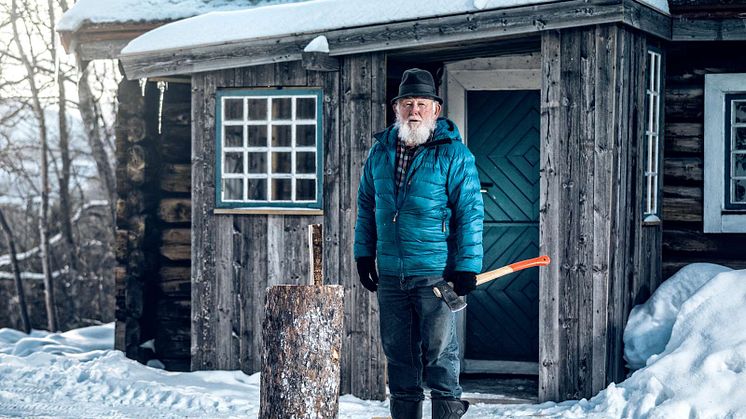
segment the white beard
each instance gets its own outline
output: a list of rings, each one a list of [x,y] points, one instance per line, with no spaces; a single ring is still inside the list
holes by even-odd
[[[429,120],[424,120],[416,125],[416,127],[412,127],[412,125],[406,121],[401,120],[401,119],[397,113],[395,125],[399,130],[398,135],[400,139],[406,147],[411,147],[420,145],[426,142],[430,137],[435,128],[436,121],[435,117]]]

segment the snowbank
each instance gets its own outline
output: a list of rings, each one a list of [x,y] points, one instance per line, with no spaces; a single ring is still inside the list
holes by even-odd
[[[647,302],[633,308],[630,314],[624,335],[624,353],[630,369],[638,369],[644,366],[646,361],[653,355],[663,352],[670,337],[674,322],[683,303],[689,299],[699,288],[717,274],[732,270],[724,266],[704,263],[699,263],[686,266],[670,278],[663,282]]]

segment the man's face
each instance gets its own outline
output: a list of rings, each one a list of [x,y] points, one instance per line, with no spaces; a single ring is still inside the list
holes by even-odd
[[[426,142],[435,128],[437,118],[440,112],[440,104],[431,99],[423,98],[406,98],[398,100],[394,107],[396,114],[396,123],[399,128],[399,137],[405,146],[410,147],[416,146]]]
[[[402,124],[407,123],[411,128],[415,128],[424,121],[428,122],[436,120],[439,115],[441,108],[439,103],[431,99],[425,98],[402,98],[395,104],[394,109],[397,115],[397,120]]]

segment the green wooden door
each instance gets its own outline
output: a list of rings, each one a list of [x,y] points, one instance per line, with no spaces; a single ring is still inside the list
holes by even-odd
[[[468,146],[475,155],[481,181],[485,206],[484,241],[484,272],[524,259],[539,256],[539,228],[540,92],[533,90],[520,91],[467,91],[467,108]],[[481,286],[469,295],[466,316],[464,359],[471,360],[511,361],[538,363],[539,308],[538,303],[539,280],[538,269],[532,268],[502,278]]]

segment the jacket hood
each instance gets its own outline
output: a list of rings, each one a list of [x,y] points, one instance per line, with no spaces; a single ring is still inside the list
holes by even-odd
[[[442,141],[444,140],[448,142],[455,141],[462,141],[458,127],[450,119],[443,117],[439,117],[436,121],[436,125],[434,131],[433,138],[427,142],[438,141]],[[390,146],[394,145],[398,139],[398,129],[394,123],[384,130],[374,134],[375,140],[381,142],[383,145]]]

